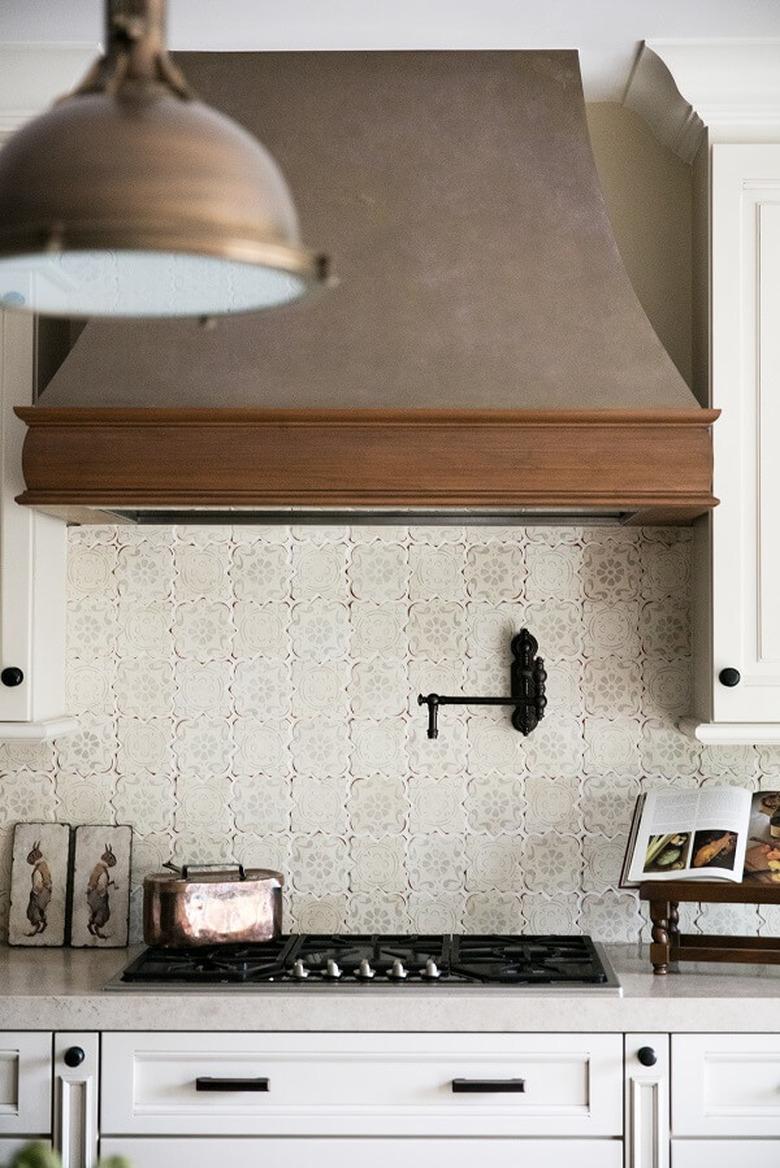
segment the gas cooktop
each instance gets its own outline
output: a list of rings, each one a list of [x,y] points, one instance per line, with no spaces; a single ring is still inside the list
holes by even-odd
[[[467,935],[331,935],[291,934],[265,943],[182,949],[148,948],[105,988],[133,990],[228,988],[252,989],[315,988],[324,990],[417,987],[426,989],[443,988],[493,987],[621,993],[619,983],[602,948],[585,936]]]

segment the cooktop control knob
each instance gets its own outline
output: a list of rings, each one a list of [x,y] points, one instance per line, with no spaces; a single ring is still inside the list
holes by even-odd
[[[440,977],[440,971],[435,961],[430,957],[426,962],[424,972],[425,979],[436,979]]]
[[[355,976],[362,980],[369,980],[375,977],[375,972],[368,960],[364,958],[359,962],[359,966],[355,971]]]
[[[326,964],[326,976],[331,979],[337,980],[341,977],[342,972],[337,962],[333,959],[328,958]]]
[[[402,961],[399,959],[394,959],[389,975],[392,980],[404,980],[408,976]]]
[[[293,974],[296,979],[303,980],[309,976],[309,971],[301,959],[296,959],[293,965]]]

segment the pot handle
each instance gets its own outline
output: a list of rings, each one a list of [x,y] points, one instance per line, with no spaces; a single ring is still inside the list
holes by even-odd
[[[193,870],[210,869],[219,869],[226,871],[235,868],[238,872],[240,882],[247,879],[244,866],[240,863],[236,864],[204,863],[206,864],[185,864],[181,866],[181,878],[186,881],[190,878],[190,874]]]

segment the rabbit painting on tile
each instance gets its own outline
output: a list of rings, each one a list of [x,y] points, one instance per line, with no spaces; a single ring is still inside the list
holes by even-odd
[[[132,829],[128,826],[90,826],[77,826],[75,833],[72,888],[71,945],[75,947],[122,947],[127,945],[130,884],[130,864]]]
[[[71,830],[69,824],[16,824],[14,832],[11,885],[11,907],[9,917],[9,943],[13,945],[48,946],[60,946],[65,944],[69,846]]]

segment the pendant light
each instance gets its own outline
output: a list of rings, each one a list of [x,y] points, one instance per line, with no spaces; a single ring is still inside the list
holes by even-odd
[[[18,131],[0,151],[0,306],[51,315],[77,317],[211,316],[256,310],[290,302],[327,281],[327,260],[302,248],[294,204],[277,164],[263,146],[234,122],[195,99],[164,47],[165,0],[106,0],[106,50],[76,90]]]

